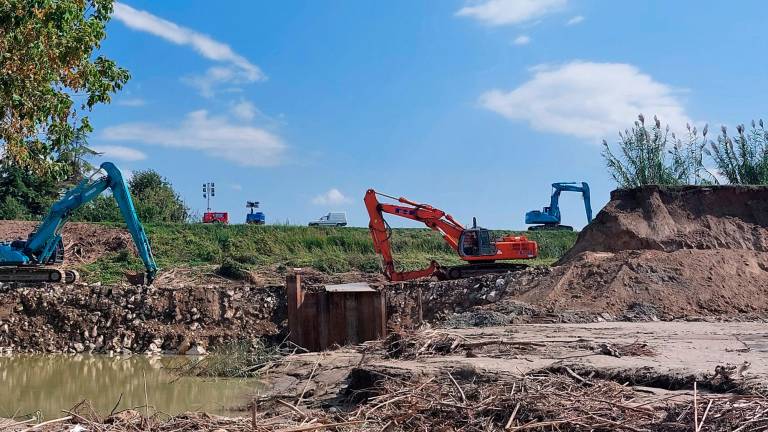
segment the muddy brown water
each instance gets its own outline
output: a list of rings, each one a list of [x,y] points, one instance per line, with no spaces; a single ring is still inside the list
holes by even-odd
[[[160,412],[172,415],[187,411],[205,411],[216,414],[234,414],[245,405],[261,386],[256,379],[206,379],[190,377],[177,378],[169,371],[169,367],[177,366],[186,359],[178,357],[153,357],[135,356],[127,357],[44,355],[20,355],[0,358],[0,417],[24,417],[39,412],[45,420],[62,416],[62,410],[68,410],[84,399],[89,400],[100,415],[108,415],[120,400],[117,410],[145,406],[148,397],[149,406]]]

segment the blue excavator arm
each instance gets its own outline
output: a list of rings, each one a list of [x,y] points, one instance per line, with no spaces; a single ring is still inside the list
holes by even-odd
[[[22,250],[10,251],[6,250],[4,254],[0,254],[0,260],[5,260],[4,265],[13,264],[23,265],[34,264],[45,264],[51,261],[61,240],[61,231],[73,212],[94,199],[106,189],[110,189],[116,201],[146,269],[146,277],[147,283],[151,283],[158,271],[148,239],[138,218],[126,183],[119,169],[110,162],[103,162],[100,167],[107,175],[92,182],[92,178],[82,180],[77,186],[66,193],[63,198],[54,204],[45,218],[24,244]],[[14,252],[17,258],[13,260]]]
[[[587,223],[592,222],[592,212],[589,185],[585,182],[557,182],[552,184],[553,191],[551,195],[549,206],[541,210],[534,210],[526,213],[525,219],[526,224],[543,224],[553,226],[559,226],[561,219],[561,214],[559,206],[559,199],[562,192],[577,192],[582,194],[584,201]]]
[[[585,182],[578,183],[576,182],[558,182],[552,184],[553,190],[549,207],[557,212],[558,220],[560,220],[559,199],[561,192],[565,191],[568,192],[574,192],[581,193],[584,201],[587,223],[592,222],[592,212],[589,185]]]

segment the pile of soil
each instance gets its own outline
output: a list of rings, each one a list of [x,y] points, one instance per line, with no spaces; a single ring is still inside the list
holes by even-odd
[[[87,223],[73,223],[66,224],[62,232],[63,242],[65,249],[65,264],[74,265],[87,264],[95,261],[106,253],[117,252],[127,249],[134,251],[135,249],[129,232],[124,229],[107,227],[102,225]],[[28,236],[36,227],[40,223],[31,221],[15,221],[1,220],[0,225],[0,241],[26,240]]]
[[[750,314],[761,315],[768,312],[768,188],[736,186],[694,187],[647,187],[614,191],[608,204],[579,236],[577,242],[553,268],[551,275],[526,284],[507,284],[507,298],[555,309],[581,309],[617,314],[633,309],[644,308],[658,311],[660,319],[669,319],[695,315],[727,315]]]
[[[75,284],[71,285],[42,285],[38,287],[0,287],[0,352],[40,352],[161,353],[186,353],[190,348],[205,349],[233,340],[255,340],[261,337],[277,335],[278,327],[286,318],[287,309],[283,286],[263,287],[241,286],[236,289],[231,287],[203,286],[180,288],[169,288]]]

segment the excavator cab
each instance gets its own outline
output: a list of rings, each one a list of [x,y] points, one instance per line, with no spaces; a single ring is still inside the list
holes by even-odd
[[[497,252],[496,245],[490,230],[477,226],[476,219],[473,217],[473,227],[463,230],[459,238],[459,254],[463,257],[472,257],[495,256]]]

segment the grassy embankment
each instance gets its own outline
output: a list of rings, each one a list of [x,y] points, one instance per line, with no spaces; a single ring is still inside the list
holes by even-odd
[[[208,225],[200,224],[168,224],[145,226],[160,269],[228,264],[243,269],[309,267],[328,273],[351,271],[380,272],[378,256],[374,252],[368,229],[364,228],[313,228],[297,226]],[[424,268],[432,258],[445,265],[463,263],[436,233],[426,229],[394,229],[391,240],[395,254],[397,265],[404,269]],[[142,270],[139,259],[123,251],[103,257],[96,262],[82,267],[81,271],[88,280],[115,281],[121,279],[125,269]],[[552,264],[575,242],[576,232],[525,232],[527,236],[539,243],[540,258],[526,261],[531,264]]]

